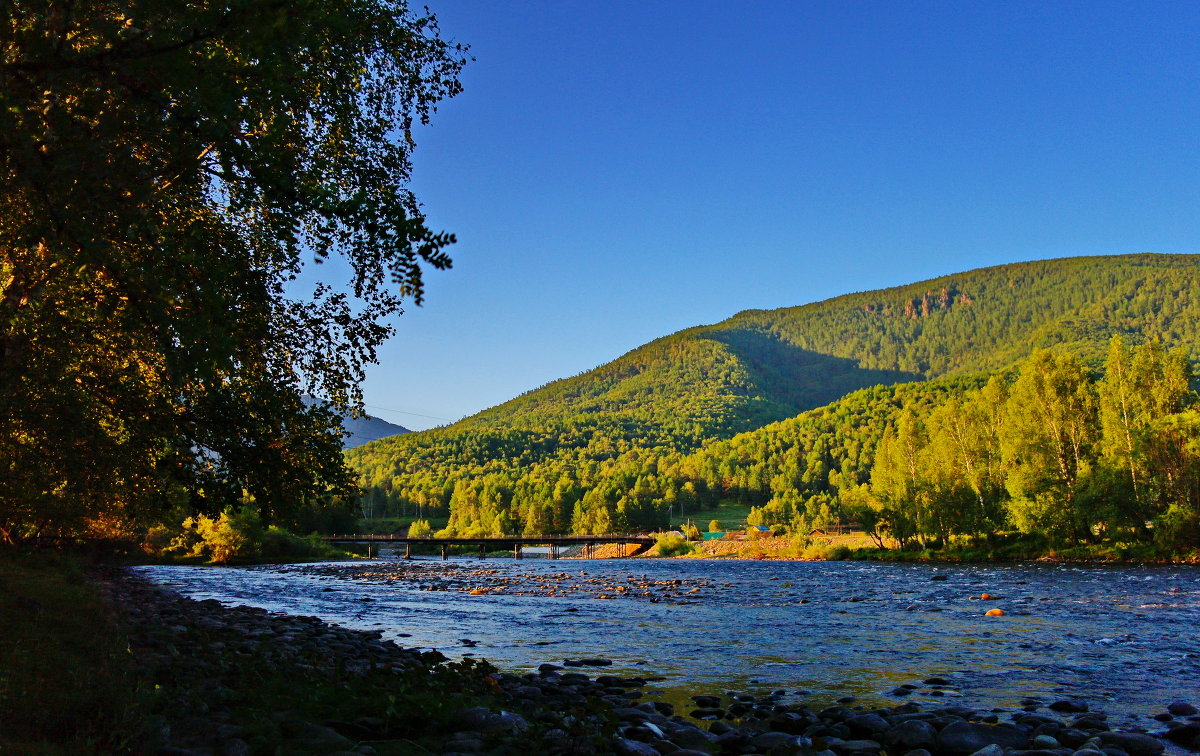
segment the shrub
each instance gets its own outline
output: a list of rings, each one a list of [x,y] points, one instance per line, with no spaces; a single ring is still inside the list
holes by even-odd
[[[682,556],[694,552],[694,546],[681,537],[674,534],[665,533],[658,536],[656,543],[658,556],[667,557]]]
[[[723,530],[722,524],[719,520],[713,519],[715,520],[711,520],[708,526],[708,532],[715,533],[722,532]]]
[[[427,538],[433,536],[433,530],[430,524],[427,520],[415,520],[410,525],[408,531],[408,537],[415,538]]]

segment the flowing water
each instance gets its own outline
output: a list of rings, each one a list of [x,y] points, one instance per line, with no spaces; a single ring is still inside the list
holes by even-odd
[[[650,693],[675,698],[694,692],[787,690],[820,703],[850,694],[872,706],[898,702],[892,691],[905,683],[917,686],[905,700],[1013,707],[1029,695],[1047,702],[1064,697],[1082,698],[1120,722],[1150,724],[1146,718],[1174,699],[1200,701],[1200,567],[1090,567],[1055,565],[919,565],[840,562],[769,562],[676,560],[384,560],[366,562],[221,568],[158,566],[139,568],[148,577],[193,597],[318,617],[348,627],[377,630],[406,646],[437,649],[450,656],[479,656],[508,671],[527,671],[545,662],[603,656],[615,663],[604,672],[668,678]],[[947,678],[947,687],[923,683],[932,676]],[[1003,609],[1004,617],[984,616],[992,608]]]

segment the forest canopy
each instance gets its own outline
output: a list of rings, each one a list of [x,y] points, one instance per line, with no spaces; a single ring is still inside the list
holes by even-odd
[[[435,18],[398,0],[152,0],[83,2],[7,3],[0,38],[0,539],[120,530],[175,506],[214,512],[235,501],[252,500],[269,521],[287,521],[308,503],[355,489],[340,452],[338,418],[326,406],[305,406],[301,393],[314,393],[344,410],[359,402],[358,383],[404,300],[421,303],[423,268],[449,268],[451,235],[430,229],[408,185],[414,125],[428,120],[439,102],[458,93],[466,50],[442,38]],[[353,273],[349,288],[318,285],[313,296],[291,296],[287,287],[309,263],[341,257]]]

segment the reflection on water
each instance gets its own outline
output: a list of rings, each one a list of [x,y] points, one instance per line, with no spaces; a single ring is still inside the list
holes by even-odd
[[[1168,700],[1200,696],[1200,567],[942,566],[824,562],[711,562],[688,560],[516,561],[461,559],[233,568],[145,567],[142,572],[191,596],[315,616],[350,627],[377,629],[406,645],[438,649],[449,655],[478,655],[505,669],[526,670],[548,661],[599,656],[613,659],[616,673],[667,676],[668,683],[694,690],[807,690],[821,700],[853,695],[873,704],[895,699],[888,694],[903,683],[917,685],[910,699],[934,701],[960,697],[977,706],[1015,706],[1022,696],[1081,696],[1120,719],[1157,712]],[[948,679],[949,686],[930,686],[922,682],[933,675]],[[1005,617],[984,617],[985,610],[1000,607]],[[499,592],[472,596],[470,589]],[[985,591],[997,600],[976,600]],[[619,594],[613,586],[636,586]]]

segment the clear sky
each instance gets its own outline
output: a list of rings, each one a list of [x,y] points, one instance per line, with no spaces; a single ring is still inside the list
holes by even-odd
[[[464,72],[465,93],[443,105],[430,128],[419,131],[414,186],[435,228],[456,233],[454,270],[430,273],[426,306],[408,308],[364,386],[369,413],[414,429],[442,425],[554,380],[591,369],[651,339],[694,325],[716,322],[744,309],[790,306],[988,265],[1068,255],[1200,251],[1200,2],[808,2],[428,0],[448,39],[469,44],[476,59]]]

